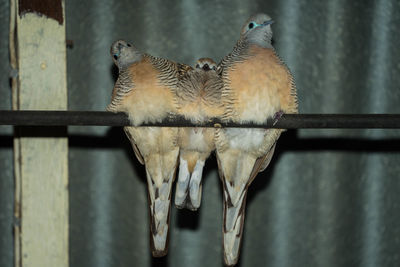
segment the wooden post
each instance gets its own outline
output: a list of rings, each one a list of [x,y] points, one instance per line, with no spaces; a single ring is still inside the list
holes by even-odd
[[[69,265],[68,241],[68,144],[66,127],[17,127],[15,131],[15,190],[15,263],[15,267],[36,266],[50,266],[65,267]],[[18,71],[14,78],[17,82],[13,81],[13,108],[21,110],[67,110],[65,22],[64,17],[64,0],[11,0],[11,7],[14,14],[9,18],[15,18],[16,26],[16,35],[10,34],[10,51],[12,55],[15,49],[15,62],[11,65],[16,67]]]

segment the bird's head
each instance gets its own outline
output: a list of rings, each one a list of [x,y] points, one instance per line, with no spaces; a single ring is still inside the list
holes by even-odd
[[[216,71],[217,67],[217,65],[215,61],[213,59],[209,58],[201,58],[197,60],[196,65],[196,69],[203,69],[205,71],[209,71],[211,70]]]
[[[245,23],[242,28],[241,34],[241,38],[246,38],[249,42],[265,47],[271,47],[272,33],[271,24],[275,23],[271,18],[271,17],[265,14],[260,13],[252,16]]]
[[[123,40],[116,40],[111,46],[110,52],[112,57],[113,61],[118,68],[129,66],[129,65],[141,60],[142,54],[131,44]]]

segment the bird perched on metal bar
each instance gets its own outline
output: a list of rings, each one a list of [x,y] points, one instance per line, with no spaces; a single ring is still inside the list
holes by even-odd
[[[206,160],[215,148],[214,138],[215,132],[215,128],[187,127],[179,128],[179,137],[178,141],[180,149],[180,159],[179,172],[175,194],[175,205],[179,208],[186,208],[192,210],[196,210],[200,207],[202,192],[202,178],[203,168]],[[211,58],[202,58],[197,61],[195,70],[188,72],[186,77],[182,80],[177,91],[178,107],[178,113],[194,123],[199,123],[204,122],[213,117],[220,117],[223,113],[223,109],[221,103],[222,80],[216,72],[216,64]]]
[[[225,109],[223,120],[239,123],[263,123],[269,118],[278,119],[284,113],[297,113],[297,103],[296,90],[292,75],[289,70],[278,56],[271,43],[272,35],[271,25],[273,21],[268,15],[258,14],[248,18],[241,31],[240,38],[231,52],[219,63],[217,71],[221,76],[224,84],[222,98]],[[223,185],[223,235],[224,257],[225,263],[230,266],[236,264],[238,259],[241,243],[245,213],[245,204],[248,187],[259,172],[263,171],[268,165],[274,152],[276,142],[283,129],[261,129],[221,128],[216,131],[216,152],[220,175]]]
[[[119,69],[119,75],[114,87],[111,103],[107,107],[107,111],[127,113],[132,124],[136,126],[142,123],[150,122],[159,122],[166,118],[170,115],[177,112],[176,90],[181,77],[192,68],[189,66],[173,62],[166,59],[154,57],[141,52],[128,42],[119,40],[112,44],[110,51],[114,62]],[[140,163],[145,165],[147,178],[150,218],[150,242],[153,256],[158,257],[166,255],[168,250],[171,192],[176,170],[179,151],[178,142],[178,128],[162,127],[124,127],[125,132],[131,143],[136,156]]]

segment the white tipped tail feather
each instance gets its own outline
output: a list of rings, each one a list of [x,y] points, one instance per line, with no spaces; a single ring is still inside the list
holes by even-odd
[[[175,195],[175,203],[176,207],[181,208],[187,208],[191,210],[197,210],[200,206],[201,202],[202,188],[202,178],[203,168],[205,163],[204,160],[198,159],[192,172],[190,172],[187,160],[183,159],[181,155],[180,160],[179,172]]]
[[[229,195],[225,190],[224,195],[224,202],[223,233],[224,255],[225,263],[229,266],[236,264],[238,260],[241,243],[244,221],[247,190],[243,190],[242,193],[235,206],[232,205],[229,199]]]
[[[151,245],[152,253],[154,257],[160,257],[166,255],[168,251],[168,244],[169,234],[171,191],[175,173],[175,168],[170,171],[168,176],[163,179],[161,183],[159,183],[157,178],[151,175],[148,170],[146,170],[148,187],[149,199],[150,223],[150,241]],[[162,172],[161,167],[159,172]]]

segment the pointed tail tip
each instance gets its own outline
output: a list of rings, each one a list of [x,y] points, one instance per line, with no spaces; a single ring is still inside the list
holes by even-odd
[[[228,267],[235,266],[237,264],[238,260],[238,255],[235,256],[231,254],[225,254],[224,257],[224,265]]]
[[[227,194],[224,194],[224,212],[223,235],[223,241],[224,259],[226,266],[234,266],[238,261],[240,253],[243,232],[245,213],[245,208],[247,192],[244,192],[238,201],[237,206],[231,206],[228,201]]]
[[[224,263],[224,265],[228,267],[232,267],[236,265],[238,261],[237,257],[236,259],[230,258],[231,259],[227,259],[225,256]]]
[[[237,235],[231,232],[229,232],[224,234],[224,261],[226,266],[233,266],[237,264],[239,257],[241,242],[241,236],[237,236]]]
[[[163,250],[152,250],[152,256],[157,258],[159,257],[163,257],[167,255],[168,253],[168,247],[167,247]]]
[[[164,235],[159,235],[155,234],[157,235],[151,235],[152,240],[151,241],[151,249],[153,257],[162,257],[168,254],[168,237]]]
[[[151,217],[150,232],[150,242],[152,254],[155,257],[160,257],[164,256],[168,253],[169,233],[170,204],[170,200],[164,201],[160,199],[156,199],[154,206],[154,210],[153,208],[154,213]]]

